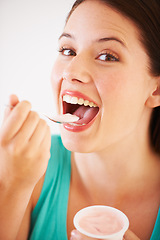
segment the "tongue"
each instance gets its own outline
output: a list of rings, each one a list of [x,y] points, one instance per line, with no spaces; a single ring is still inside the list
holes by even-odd
[[[81,119],[76,122],[79,124],[87,124],[95,117],[98,112],[98,107],[92,107],[80,106],[73,114],[79,117]]]

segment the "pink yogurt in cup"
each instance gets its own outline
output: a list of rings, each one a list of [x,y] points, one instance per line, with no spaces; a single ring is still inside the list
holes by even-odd
[[[123,238],[124,233],[125,233],[129,226],[129,221],[125,214],[119,210],[118,209],[107,206],[99,205],[94,205],[96,206],[91,206],[83,209],[78,212],[75,216],[73,222],[74,220],[74,225],[75,227],[81,234],[93,239],[95,238],[109,240],[122,240]]]

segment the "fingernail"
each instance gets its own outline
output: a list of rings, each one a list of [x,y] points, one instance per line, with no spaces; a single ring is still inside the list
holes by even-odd
[[[81,240],[81,237],[78,231],[77,230],[73,230],[71,233],[71,236],[70,240]]]

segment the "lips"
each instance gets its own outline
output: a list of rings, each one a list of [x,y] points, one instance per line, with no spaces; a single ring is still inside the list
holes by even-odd
[[[67,124],[67,126],[75,130],[75,129],[80,130],[87,128],[93,121],[97,115],[99,111],[99,108],[97,104],[92,100],[86,96],[79,92],[68,91],[64,91],[62,95],[63,109],[63,114],[69,113],[78,116],[80,119],[75,123],[71,124]]]

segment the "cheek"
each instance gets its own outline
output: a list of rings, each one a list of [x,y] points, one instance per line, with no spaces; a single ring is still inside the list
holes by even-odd
[[[51,82],[53,93],[54,96],[57,103],[58,103],[59,96],[61,84],[62,82],[62,75],[63,77],[62,73],[63,69],[59,66],[61,66],[58,62],[57,60],[53,66],[51,76]]]
[[[124,83],[124,74],[117,73],[117,71],[115,71],[111,73],[107,72],[107,74],[103,73],[99,79],[98,77],[97,86],[98,90],[101,96],[101,97],[103,104],[108,101],[110,100],[111,102],[113,99],[114,103],[118,97],[119,100],[123,94],[125,90]]]
[[[58,60],[56,60],[53,66],[51,76],[51,80],[52,86],[55,85],[59,84],[60,81],[62,77],[63,69],[61,66],[61,63],[60,65]]]
[[[138,74],[137,75],[134,71],[118,70],[112,71],[112,68],[110,72],[109,69],[106,74],[104,73],[101,74],[101,77],[99,77],[97,83],[97,87],[102,97],[102,101],[106,102],[110,100],[111,101],[113,101],[119,105],[121,103],[123,104],[127,102],[127,106],[129,102],[130,103],[137,101],[141,101],[142,105],[145,101],[146,96],[145,91],[146,85],[144,81],[144,75]]]
[[[103,114],[103,116],[108,119],[110,115],[111,121],[111,122],[116,121],[119,119],[119,122],[124,122],[124,118],[125,119],[131,122],[133,118],[139,118],[139,116],[143,110],[145,103],[145,93],[143,83],[142,76],[135,76],[136,74],[135,73],[131,74],[128,73],[130,72],[122,71],[114,71],[113,73],[107,74],[106,73],[106,77],[100,78],[102,79],[97,82],[97,86],[102,100],[103,110],[102,108]]]

